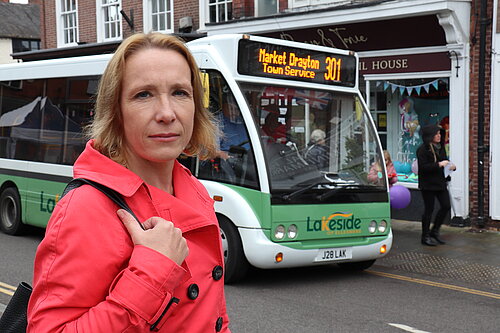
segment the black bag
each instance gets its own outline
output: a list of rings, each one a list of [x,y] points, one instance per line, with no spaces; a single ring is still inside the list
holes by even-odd
[[[21,282],[15,292],[8,304],[0,320],[0,333],[25,333],[27,326],[27,309],[32,290],[32,288],[27,282]],[[82,178],[77,178],[68,183],[61,197],[62,198],[70,191],[84,184],[90,185],[104,193],[107,196],[121,208],[127,210],[138,222],[143,229],[142,225],[128,206],[122,196],[115,191],[101,184]]]
[[[0,332],[5,333],[17,333],[26,332],[27,322],[27,312],[28,302],[32,291],[32,287],[25,282],[21,282],[17,288],[15,292],[7,306],[0,320]]]

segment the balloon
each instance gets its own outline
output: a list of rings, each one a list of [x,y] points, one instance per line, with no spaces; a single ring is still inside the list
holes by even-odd
[[[403,163],[399,161],[397,161],[397,160],[393,162],[394,167],[397,173],[402,173],[402,165]]]
[[[411,164],[408,162],[406,162],[402,164],[402,173],[406,174],[410,174],[411,172]]]
[[[392,208],[397,209],[401,209],[406,208],[409,204],[411,200],[411,194],[409,190],[405,187],[401,185],[395,185],[390,188],[390,203]]]

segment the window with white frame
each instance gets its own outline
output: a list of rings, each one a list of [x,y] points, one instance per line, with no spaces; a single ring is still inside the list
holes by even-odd
[[[173,32],[173,0],[143,0],[144,16],[144,28],[145,32],[151,31],[168,32]]]
[[[208,0],[209,22],[214,23],[227,21],[232,19],[232,0]]]
[[[98,40],[101,41],[114,40],[121,39],[122,35],[121,18],[120,9],[121,11],[121,0],[97,0],[98,6],[98,24],[97,29],[98,35]]]
[[[278,13],[279,11],[279,4],[278,0],[258,0],[256,3],[255,11],[255,15],[259,17],[268,15],[272,15]]]
[[[64,45],[73,44],[78,42],[78,25],[77,4],[77,0],[58,0],[57,4],[58,4],[59,19],[57,29],[58,27],[58,45]]]

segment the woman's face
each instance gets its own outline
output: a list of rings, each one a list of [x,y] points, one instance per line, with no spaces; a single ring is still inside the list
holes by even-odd
[[[124,141],[127,164],[131,167],[135,166],[141,168],[149,165],[174,161],[181,153],[189,143],[193,131],[195,108],[190,68],[184,57],[176,51],[153,48],[139,51],[128,58],[125,63],[120,100],[121,111],[123,119]]]
[[[439,130],[434,136],[432,142],[436,144],[440,143],[441,141],[441,134]]]

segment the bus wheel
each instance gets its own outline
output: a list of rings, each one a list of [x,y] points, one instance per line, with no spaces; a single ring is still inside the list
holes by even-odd
[[[16,189],[12,187],[8,187],[1,193],[0,198],[0,228],[4,233],[12,235],[17,235],[21,234],[24,228],[24,225],[21,221],[21,210],[19,193]]]
[[[230,220],[223,216],[218,216],[218,220],[221,234],[225,266],[224,281],[229,284],[241,280],[246,274],[250,265],[249,264],[244,254],[241,239],[237,230],[237,229]]]
[[[353,262],[349,262],[341,263],[337,264],[342,268],[346,270],[355,271],[361,271],[367,269],[373,265],[375,261],[376,260],[366,260],[368,261]]]

